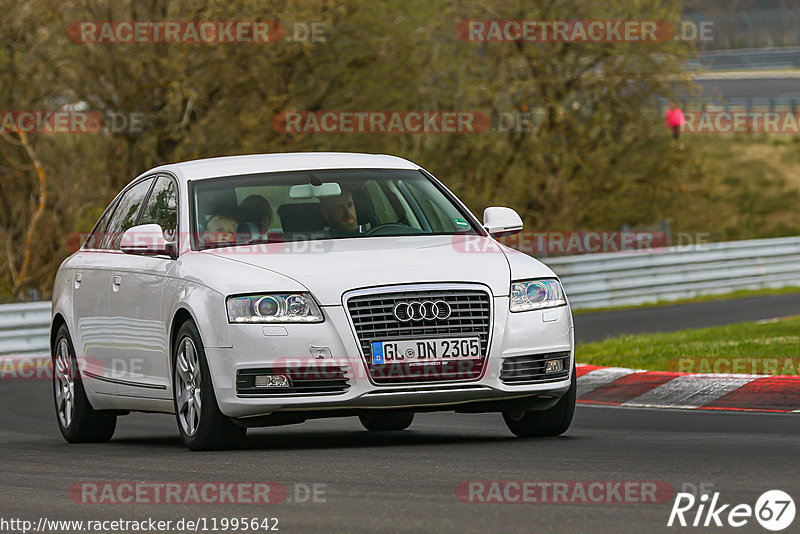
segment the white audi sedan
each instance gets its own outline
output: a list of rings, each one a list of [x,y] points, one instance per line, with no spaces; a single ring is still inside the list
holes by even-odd
[[[415,413],[446,410],[464,413],[499,412],[515,436],[558,436],[570,427],[576,399],[572,316],[557,275],[537,260],[499,244],[494,238],[522,230],[520,215],[508,208],[487,207],[480,222],[450,190],[418,165],[393,156],[340,153],[292,153],[214,158],[161,166],[136,177],[110,204],[78,252],[63,261],[54,282],[51,335],[56,416],[62,434],[68,442],[108,441],[113,436],[117,418],[132,411],[174,413],[183,443],[193,450],[227,447],[240,443],[249,427],[299,423],[311,418],[357,416],[369,431],[400,431],[410,426]]]

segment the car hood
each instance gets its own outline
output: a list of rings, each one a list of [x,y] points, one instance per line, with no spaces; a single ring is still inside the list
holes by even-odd
[[[478,236],[414,236],[341,239],[246,246],[212,250],[205,253],[268,270],[294,280],[308,289],[322,305],[339,305],[342,301],[342,294],[352,289],[409,283],[442,282],[472,282],[487,285],[495,296],[508,295],[511,277],[509,263],[504,252],[489,238]],[[529,276],[552,276],[552,271],[530,257]],[[283,289],[274,287],[253,287],[257,291],[279,291]]]

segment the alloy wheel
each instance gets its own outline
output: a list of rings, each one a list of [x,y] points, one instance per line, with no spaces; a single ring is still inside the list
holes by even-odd
[[[54,371],[56,379],[54,383],[58,416],[61,423],[64,428],[69,428],[72,422],[74,416],[75,392],[75,385],[74,378],[77,374],[73,372],[72,359],[67,340],[62,338],[58,345]]]
[[[183,432],[188,436],[193,436],[196,432],[200,420],[202,403],[201,396],[201,373],[197,350],[191,338],[185,337],[181,342],[176,360],[175,371],[175,387],[178,416]]]

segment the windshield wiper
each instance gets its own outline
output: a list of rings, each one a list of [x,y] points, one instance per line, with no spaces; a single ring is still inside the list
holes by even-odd
[[[259,237],[250,240],[243,244],[248,245],[259,244],[263,244],[278,243],[285,242],[282,240],[266,237]]]

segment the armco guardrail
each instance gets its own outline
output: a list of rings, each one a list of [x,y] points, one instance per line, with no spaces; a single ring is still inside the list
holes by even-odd
[[[672,247],[653,251],[592,254],[564,257],[552,257],[543,259],[561,278],[574,309],[637,304],[709,294],[720,294],[742,289],[775,288],[800,285],[800,237],[783,238],[716,243],[682,247]],[[0,305],[0,357],[49,357],[50,302]]]
[[[800,237],[728,242],[672,247],[656,251],[592,254],[577,256],[548,258],[544,260],[561,278],[574,309],[638,304],[712,294],[721,294],[743,289],[777,288],[791,286],[800,286]]]
[[[49,327],[51,315],[51,302],[34,302],[30,303],[9,304],[0,306],[0,356],[7,357],[28,357],[32,358],[49,357]]]
[[[731,71],[773,69],[794,69],[800,67],[800,47],[789,47],[785,48],[751,49],[738,49],[703,52],[699,53],[697,59],[689,61],[688,65],[691,70],[701,68],[712,71]]]

